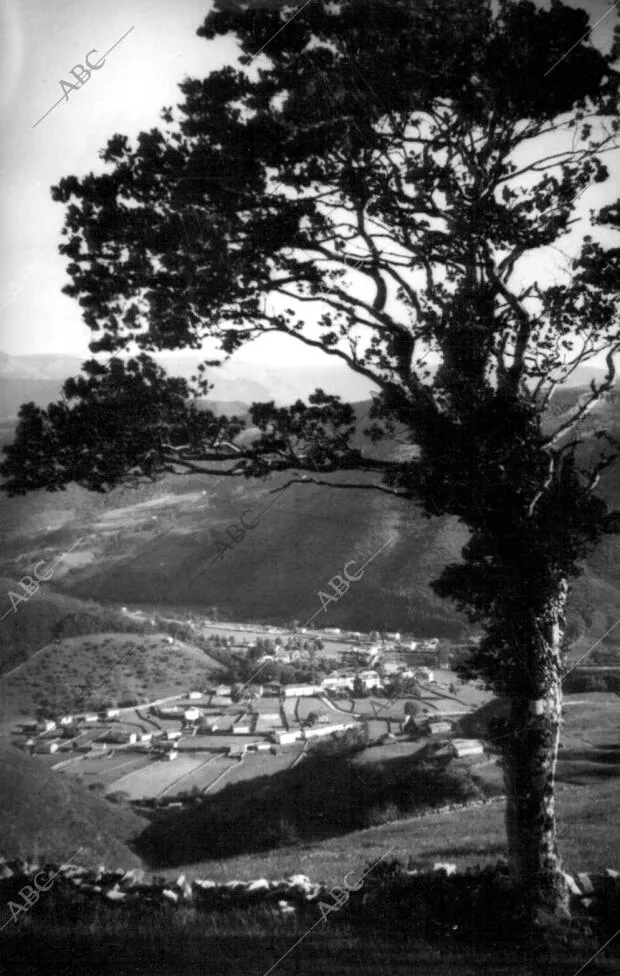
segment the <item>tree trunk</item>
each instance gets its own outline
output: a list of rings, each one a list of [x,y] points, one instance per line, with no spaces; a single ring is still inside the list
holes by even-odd
[[[516,696],[511,699],[508,732],[503,742],[505,787],[507,796],[506,825],[511,868],[514,879],[522,890],[533,919],[542,922],[568,916],[568,894],[557,846],[555,815],[555,775],[560,734],[562,697],[561,678],[562,674],[561,647],[567,586],[563,584],[553,601],[549,602],[545,612],[533,623],[532,652],[525,663],[535,688],[535,697]]]

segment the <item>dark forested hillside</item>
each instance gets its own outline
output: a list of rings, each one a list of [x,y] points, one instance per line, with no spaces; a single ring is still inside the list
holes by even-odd
[[[295,485],[276,495],[288,478],[279,475],[262,481],[171,476],[157,484],[119,490],[108,496],[94,496],[74,487],[65,492],[0,500],[0,529],[4,536],[4,560],[0,565],[3,575],[18,579],[38,559],[57,557],[82,536],[73,564],[70,559],[46,586],[79,597],[105,603],[143,603],[204,609],[217,606],[222,617],[280,622],[313,617],[315,625],[397,630],[457,638],[467,632],[467,623],[451,604],[436,597],[428,585],[446,563],[457,560],[467,536],[463,526],[451,518],[426,520],[412,506],[380,493]],[[571,605],[572,633],[599,636],[620,616],[620,541],[609,537],[588,563],[584,575],[574,583]],[[373,446],[361,432],[368,426],[368,402],[355,404],[360,428],[355,440],[366,450],[384,454],[411,450],[398,437]],[[332,594],[328,583],[351,561],[349,572],[354,573],[370,559],[361,579],[323,610],[319,592]],[[579,389],[560,390],[552,403],[553,423],[575,404]],[[608,471],[601,490],[620,500],[620,471]],[[611,413],[612,428],[620,426],[618,399],[610,398],[597,409]],[[595,417],[586,423],[594,430]],[[346,473],[333,480],[346,481]]]

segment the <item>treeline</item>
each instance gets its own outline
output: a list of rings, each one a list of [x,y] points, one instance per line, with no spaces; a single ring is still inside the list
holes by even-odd
[[[123,615],[95,604],[91,605],[67,596],[39,591],[17,606],[15,610],[6,614],[2,622],[2,641],[0,651],[0,673],[4,673],[24,662],[33,653],[55,640],[70,637],[111,631],[126,633],[148,633],[148,626],[128,619]],[[7,595],[12,591],[18,592],[20,585],[9,579],[2,579],[0,583],[0,601],[2,589],[7,594],[5,607],[0,613],[10,609],[11,605]]]
[[[97,634],[110,632],[128,634],[149,634],[156,633],[158,628],[147,620],[143,621],[135,620],[121,613],[100,607],[95,607],[91,610],[86,610],[69,614],[60,619],[52,628],[52,637],[57,640],[78,636]]]

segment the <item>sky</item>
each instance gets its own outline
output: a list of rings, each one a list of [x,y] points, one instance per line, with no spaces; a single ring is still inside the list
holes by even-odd
[[[66,259],[58,253],[65,208],[51,200],[50,188],[64,176],[99,170],[98,154],[113,133],[124,133],[132,140],[140,131],[159,126],[161,107],[179,104],[178,84],[187,76],[199,78],[237,58],[234,40],[227,38],[208,42],[195,35],[212,6],[211,0],[125,0],[121,3],[97,0],[0,0],[0,122],[3,134],[0,161],[0,350],[13,355],[28,353],[64,353],[88,357],[89,329],[82,323],[78,303],[60,292],[68,280],[65,271]],[[241,354],[250,361],[310,364],[326,357],[290,340],[269,337]],[[613,0],[582,0],[578,5],[588,10],[593,24],[604,18],[593,30],[592,41],[605,49],[610,43],[618,11],[608,14]],[[79,90],[68,90],[65,99],[60,81],[75,82],[70,69],[85,62],[96,63],[109,51],[105,61]],[[618,196],[618,184],[590,190],[583,202],[592,207]],[[550,257],[550,274],[559,268]]]

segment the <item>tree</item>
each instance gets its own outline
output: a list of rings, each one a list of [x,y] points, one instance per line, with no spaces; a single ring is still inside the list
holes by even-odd
[[[118,354],[131,342],[141,353],[127,360],[91,361],[64,386],[64,400],[43,410],[27,403],[2,468],[8,493],[62,489],[72,481],[99,492],[169,473],[248,477],[292,471],[286,485],[312,483],[340,490],[376,490],[420,507],[427,516],[453,515],[471,530],[462,563],[445,568],[434,588],[457,603],[486,634],[463,669],[507,699],[511,708],[501,741],[508,799],[506,819],[512,870],[534,909],[564,910],[568,902],[555,834],[554,777],[561,717],[562,644],[568,588],[588,550],[620,522],[596,489],[617,448],[594,411],[612,388],[620,339],[618,324],[618,248],[597,241],[595,234],[620,228],[620,203],[602,208],[578,241],[573,227],[582,193],[609,176],[604,162],[617,134],[619,40],[605,56],[588,40],[588,15],[554,0],[546,11],[527,1],[344,0],[336,5],[314,0],[284,24],[282,9],[216,9],[197,32],[208,40],[233,33],[241,48],[240,64],[182,84],[183,105],[163,111],[163,127],[140,135],[135,145],[115,134],[102,154],[105,173],[66,177],[53,190],[54,199],[68,206],[62,250],[69,260],[67,294],[79,301],[93,335],[92,353]],[[203,363],[191,384],[165,374],[147,353],[216,342],[223,356],[272,331],[326,352],[377,385],[367,433],[375,442],[399,436],[398,451],[373,454],[357,446],[355,409],[321,390],[289,407],[253,404],[250,436],[244,421],[197,409],[195,398],[209,391]],[[593,357],[605,356],[606,369],[585,396],[554,421],[547,408],[557,386]],[[564,281],[551,281],[543,268],[567,235],[576,253]],[[358,472],[358,481],[332,478],[334,471]]]

